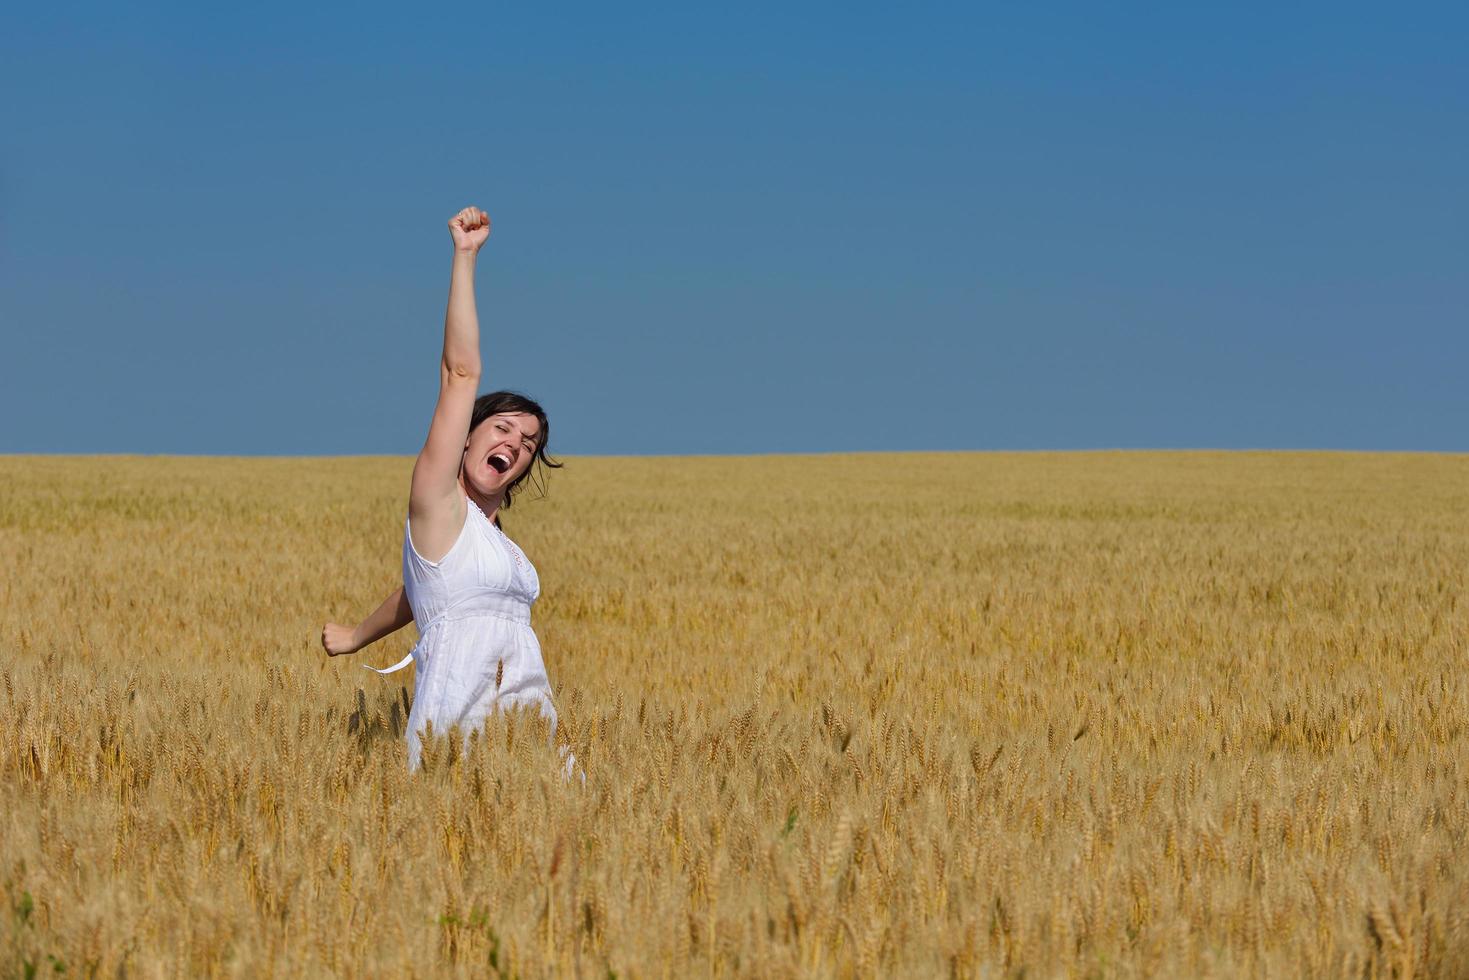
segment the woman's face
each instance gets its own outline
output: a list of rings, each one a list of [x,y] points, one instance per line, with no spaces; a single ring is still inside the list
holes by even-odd
[[[479,493],[488,496],[504,489],[525,473],[532,463],[540,438],[540,424],[535,415],[524,413],[504,413],[490,416],[469,434],[463,463],[466,481]]]

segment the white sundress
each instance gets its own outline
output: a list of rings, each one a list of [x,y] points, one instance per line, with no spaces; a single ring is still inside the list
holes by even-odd
[[[408,721],[409,769],[420,766],[422,729],[432,721],[434,732],[441,735],[457,724],[466,737],[498,709],[533,705],[549,720],[554,734],[556,719],[552,693],[537,637],[530,626],[531,606],[540,594],[537,572],[521,550],[468,497],[463,529],[447,554],[435,563],[418,555],[406,520],[403,553],[403,585],[421,636],[409,655],[389,669],[370,668],[383,675],[416,664],[415,692]]]

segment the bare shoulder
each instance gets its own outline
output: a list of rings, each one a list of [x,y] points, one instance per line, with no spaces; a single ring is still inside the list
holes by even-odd
[[[456,484],[454,493],[449,495],[427,494],[416,491],[410,494],[408,531],[412,548],[422,559],[435,564],[447,555],[460,535],[467,516],[467,505],[463,494],[459,492]]]

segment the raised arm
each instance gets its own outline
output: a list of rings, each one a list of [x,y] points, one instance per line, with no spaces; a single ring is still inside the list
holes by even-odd
[[[454,248],[440,375],[440,390],[428,437],[417,459],[412,476],[409,509],[412,543],[420,555],[430,561],[439,561],[451,548],[464,522],[466,507],[458,478],[481,371],[478,322],[474,294],[474,275],[478,252],[490,234],[490,219],[482,210],[470,206],[448,221]]]

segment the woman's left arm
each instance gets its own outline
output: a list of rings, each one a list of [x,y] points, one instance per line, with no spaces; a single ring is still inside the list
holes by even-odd
[[[330,656],[352,654],[404,627],[414,619],[411,607],[406,598],[403,588],[399,586],[370,614],[355,627],[348,627],[329,622],[323,627],[321,640],[323,647]]]

